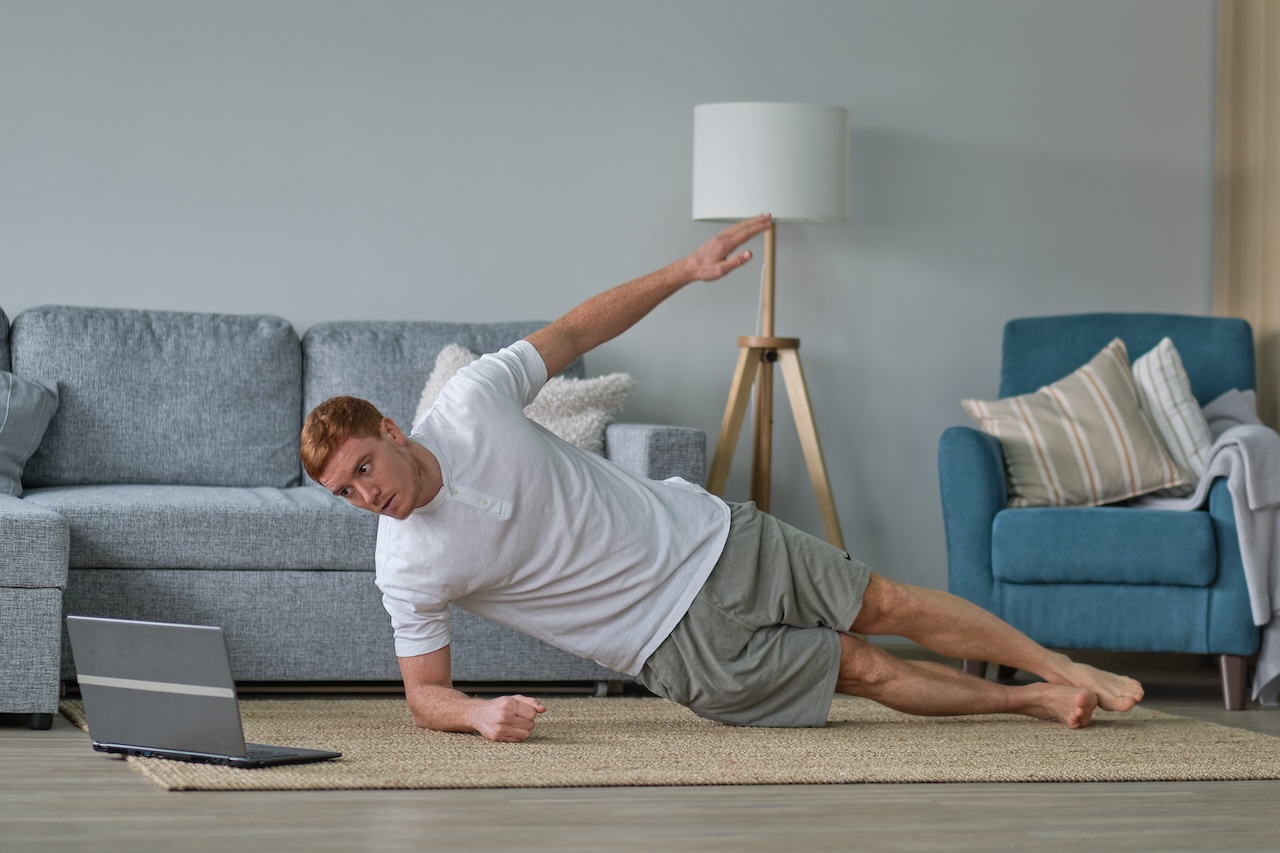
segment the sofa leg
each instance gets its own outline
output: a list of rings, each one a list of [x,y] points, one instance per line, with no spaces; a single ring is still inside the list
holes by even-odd
[[[1220,655],[1219,662],[1225,708],[1229,710],[1244,710],[1246,702],[1247,658],[1241,655]]]
[[[973,659],[963,659],[961,663],[963,672],[981,678],[985,678],[987,670],[987,662]]]
[[[29,717],[28,725],[30,729],[37,730],[50,730],[52,727],[52,721],[53,715],[50,713],[32,713]]]

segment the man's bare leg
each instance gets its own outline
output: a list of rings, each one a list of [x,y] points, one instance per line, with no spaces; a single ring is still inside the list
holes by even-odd
[[[1057,721],[1073,729],[1088,726],[1098,703],[1097,695],[1087,689],[1048,683],[1008,686],[980,679],[948,667],[928,662],[899,660],[861,639],[841,634],[842,650],[837,692],[869,698],[889,707],[906,713],[928,716],[1010,713]]]
[[[1075,662],[1065,655],[1044,648],[1004,621],[963,599],[945,592],[897,583],[873,574],[864,593],[863,606],[851,628],[855,633],[902,636],[938,653],[951,657],[984,660],[1030,672],[1053,684],[1084,689],[1096,695],[1099,707],[1112,711],[1127,711],[1143,697],[1142,685],[1135,680]]]

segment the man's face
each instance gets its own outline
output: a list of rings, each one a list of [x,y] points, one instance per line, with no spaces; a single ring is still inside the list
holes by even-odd
[[[384,419],[378,437],[349,438],[332,456],[320,476],[319,482],[336,495],[342,497],[355,507],[399,519],[407,518],[417,506],[424,504],[424,474],[408,445],[408,440],[390,419]]]

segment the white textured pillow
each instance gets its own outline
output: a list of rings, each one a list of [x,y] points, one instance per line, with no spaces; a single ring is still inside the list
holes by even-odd
[[[438,354],[434,367],[423,389],[414,417],[414,425],[420,422],[431,408],[446,383],[459,370],[477,359],[477,355],[456,344],[451,343],[444,346]]]
[[[1192,483],[1198,482],[1204,471],[1212,441],[1207,421],[1192,391],[1190,382],[1179,354],[1170,338],[1166,337],[1150,351],[1135,361],[1132,369],[1140,404],[1152,422],[1174,462],[1187,474]]]
[[[586,379],[575,379],[558,376],[551,378],[524,412],[529,418],[571,444],[598,455],[603,453],[605,429],[621,410],[634,386],[634,379],[624,372]],[[476,360],[479,356],[455,344],[448,344],[438,354],[435,366],[424,387],[414,419],[415,425],[426,416],[444,386],[458,370]]]
[[[961,404],[982,430],[1000,439],[1005,455],[1011,507],[1050,506],[1090,506],[1110,503],[1187,483],[1187,477],[1171,459],[1140,408],[1124,342],[1116,338],[1075,373],[1029,394],[992,401],[964,400]]]

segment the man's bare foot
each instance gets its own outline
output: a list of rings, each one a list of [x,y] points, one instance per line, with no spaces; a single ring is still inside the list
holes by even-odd
[[[1090,690],[1046,683],[1037,683],[1014,689],[1026,691],[1024,695],[1028,700],[1021,713],[1041,719],[1058,721],[1072,730],[1090,726],[1092,715],[1098,706],[1098,697]]]
[[[1070,661],[1064,668],[1063,678],[1054,680],[1058,683],[1091,691],[1097,696],[1098,706],[1108,711],[1128,711],[1144,697],[1144,691],[1142,685],[1134,679],[1101,670],[1089,665]]]

